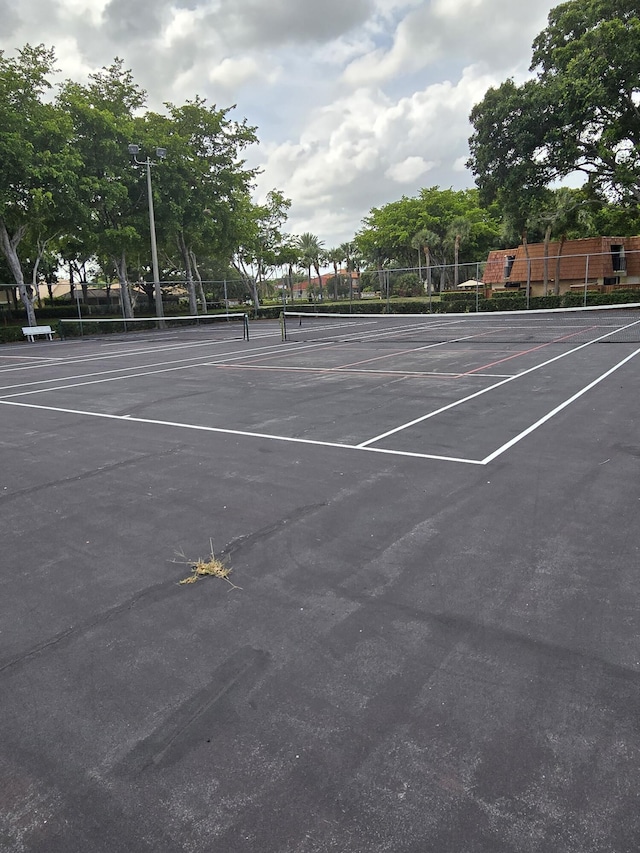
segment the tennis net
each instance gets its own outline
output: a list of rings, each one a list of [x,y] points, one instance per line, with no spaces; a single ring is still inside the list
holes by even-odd
[[[468,344],[515,343],[570,343],[597,342],[609,343],[640,342],[640,303],[636,304],[518,311],[449,314],[347,314],[285,311],[282,315],[282,339],[288,341],[377,342],[381,343],[401,341],[419,343],[463,342]]]
[[[86,318],[63,319],[59,321],[59,333],[62,338],[90,335],[117,334],[125,334],[129,336],[136,334],[155,337],[178,337],[183,340],[210,338],[225,340],[242,339],[249,340],[249,329],[248,314],[239,312],[225,314],[211,314],[180,316],[124,318]]]

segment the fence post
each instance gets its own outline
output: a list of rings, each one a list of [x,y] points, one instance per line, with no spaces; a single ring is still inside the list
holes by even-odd
[[[79,319],[80,331],[81,336],[83,336],[82,314],[80,306],[80,302],[78,289],[76,287],[75,291],[78,315]]]
[[[583,306],[586,307],[587,303],[587,292],[588,282],[589,260],[589,254],[586,255],[585,272],[584,297],[583,298]]]

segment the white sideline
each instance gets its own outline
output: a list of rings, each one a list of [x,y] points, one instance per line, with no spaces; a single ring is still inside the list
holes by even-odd
[[[14,406],[70,414],[136,423],[187,429],[197,431],[265,439],[284,442],[352,450],[359,450],[390,455],[461,463],[475,465],[484,465],[483,461],[469,459],[378,448],[360,448],[356,446],[342,443],[292,437],[192,424],[135,417],[128,415],[118,415],[48,406],[5,400],[0,400],[0,405]]]
[[[558,355],[544,362],[526,370],[508,377],[483,389],[410,421],[367,440],[359,444],[358,448],[365,448],[392,435],[432,418],[444,412],[457,407],[467,402],[515,380],[523,377],[565,357],[570,355],[622,331],[627,328],[637,325],[639,321],[634,321],[619,329],[609,332]]]
[[[502,454],[526,437],[567,407],[634,358],[640,354],[640,347],[611,368],[537,421],[507,442],[482,460],[482,464],[488,464]]]

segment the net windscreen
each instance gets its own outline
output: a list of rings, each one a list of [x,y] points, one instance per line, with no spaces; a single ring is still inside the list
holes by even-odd
[[[283,339],[289,341],[376,342],[380,343],[400,341],[418,343],[464,342],[469,344],[514,343],[558,343],[577,344],[587,342],[618,343],[640,342],[640,304],[580,308],[453,314],[341,314],[286,311],[283,315]]]

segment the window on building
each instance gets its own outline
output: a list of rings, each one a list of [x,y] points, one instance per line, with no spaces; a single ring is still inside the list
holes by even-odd
[[[612,266],[614,272],[626,271],[626,260],[624,252],[624,246],[622,245],[612,244],[610,248],[612,259]]]
[[[505,280],[509,278],[515,259],[515,255],[506,255],[504,261],[503,276]]]

